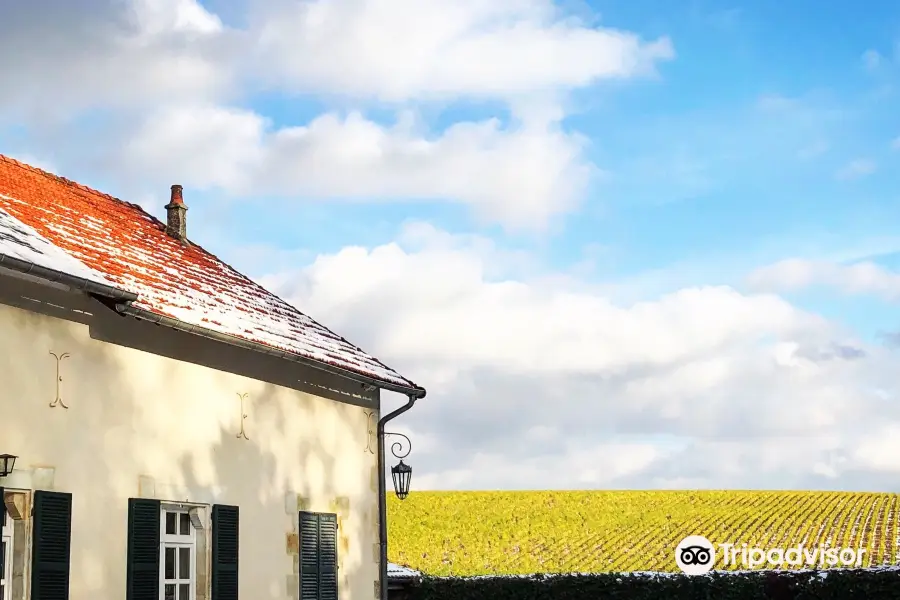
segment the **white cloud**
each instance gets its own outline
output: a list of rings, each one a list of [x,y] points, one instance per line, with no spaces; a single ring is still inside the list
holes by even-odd
[[[111,172],[125,175],[132,194],[146,194],[132,182],[159,185],[159,179],[228,192],[373,201],[436,201],[465,203],[480,217],[516,229],[542,229],[579,205],[593,176],[603,172],[586,157],[584,137],[563,128],[566,92],[601,81],[653,75],[657,64],[675,55],[668,37],[645,42],[636,34],[579,20],[550,0],[399,0],[281,0],[246,3],[228,24],[196,0],[85,0],[77,5],[61,0],[40,0],[5,7],[0,22],[0,53],[17,59],[0,67],[0,110],[9,123],[45,131],[45,148],[25,147],[30,153],[50,155],[65,168],[70,161],[108,165]],[[276,128],[267,114],[250,108],[257,93],[311,93],[329,103],[338,98],[345,111],[327,111],[302,125],[290,126],[290,111],[280,113]],[[415,103],[472,99],[501,101],[489,106],[504,117],[430,125],[405,114]],[[389,126],[362,116],[379,100],[398,101],[399,121]],[[60,122],[91,130],[91,147],[63,143]]]
[[[320,91],[393,101],[427,97],[438,98],[474,97],[507,98],[551,88],[579,88],[603,79],[617,79],[653,73],[656,62],[673,58],[674,49],[668,37],[646,42],[631,32],[593,27],[566,15],[550,0],[400,0],[392,2],[345,0],[320,0],[300,2],[273,2],[257,17],[251,30],[258,41],[255,73],[267,76],[268,81],[303,91]]]
[[[341,321],[358,310],[370,291],[395,289],[398,295],[405,294],[403,281],[428,282],[416,296],[416,306],[407,306],[403,318],[408,327],[400,329],[387,322],[376,337],[388,352],[405,360],[424,359],[450,362],[462,369],[488,365],[513,373],[532,372],[576,373],[618,370],[636,362],[647,364],[672,364],[702,348],[714,349],[760,331],[776,334],[793,332],[818,323],[774,296],[760,296],[749,299],[728,288],[685,289],[654,302],[617,307],[599,295],[520,281],[485,282],[485,271],[490,256],[472,246],[450,246],[440,241],[450,234],[416,225],[421,251],[409,253],[397,243],[373,249],[347,248],[333,256],[322,256],[304,273],[311,286],[329,289],[328,300],[311,308],[327,311],[326,322]],[[540,329],[541,335],[536,337],[524,322]],[[426,235],[431,235],[436,242],[422,243]],[[384,303],[393,303],[400,298],[383,298]],[[429,336],[416,335],[427,328]]]
[[[857,463],[865,467],[894,474],[900,473],[900,423],[890,423],[879,427],[861,443],[854,453],[854,458]]]
[[[132,0],[131,6],[136,20],[140,25],[140,37],[145,39],[172,33],[194,35],[206,35],[218,33],[223,30],[223,24],[217,16],[209,12],[195,0]]]
[[[878,68],[884,59],[879,52],[870,48],[863,53],[861,59],[864,66],[867,70],[872,71]]]
[[[127,170],[148,178],[163,177],[191,187],[206,188],[213,186],[236,189],[247,189],[254,173],[264,161],[263,139],[267,120],[253,112],[210,105],[181,105],[167,107],[149,114],[134,133],[129,136],[124,148],[115,150],[121,157]]]
[[[226,63],[231,43],[218,18],[208,12],[195,0],[86,0],[74,3],[63,0],[39,0],[25,3],[5,3],[0,21],[0,55],[16,57],[0,66],[0,106],[14,122],[23,119],[38,123],[48,119],[70,118],[82,111],[110,107],[147,106],[163,100],[168,102],[214,97],[228,89],[234,74]]]
[[[38,0],[4,6],[0,29],[0,54],[17,57],[0,68],[1,105],[38,122],[46,115],[64,118],[95,107],[145,107],[161,101],[211,100],[249,91],[287,90],[296,92],[398,101],[471,97],[509,100],[587,86],[601,80],[653,75],[657,63],[675,57],[668,37],[646,42],[633,32],[593,26],[575,19],[548,0],[398,0],[281,0],[245,3],[246,11],[235,20],[245,26],[227,27],[197,0],[84,0],[76,4],[63,0]]]
[[[183,185],[200,187],[217,186],[241,193],[307,196],[372,201],[400,198],[465,202],[486,218],[497,219],[513,227],[542,227],[553,216],[575,208],[596,169],[583,157],[584,138],[564,132],[556,122],[524,121],[504,127],[496,119],[475,123],[456,123],[437,136],[418,133],[415,122],[405,118],[386,128],[355,112],[344,115],[327,113],[302,126],[272,129],[264,118],[250,111],[210,106],[179,106],[150,114],[119,155],[127,171],[146,178],[178,179]]]
[[[775,291],[789,291],[801,289],[816,285],[822,285],[836,288],[848,294],[869,294],[879,296],[890,301],[900,300],[900,275],[870,262],[861,262],[847,265],[831,262],[800,259],[789,259],[757,269],[748,276],[748,283],[753,289]]]
[[[844,165],[835,173],[835,177],[839,180],[850,180],[862,178],[873,174],[877,169],[877,163],[870,159],[862,158],[852,160]]]
[[[499,249],[475,238],[458,239],[428,226],[416,225],[414,235],[404,233],[398,242],[373,248],[346,248],[335,254],[321,256],[301,272],[278,274],[262,279],[316,318],[322,320],[428,387],[429,396],[403,417],[404,423],[428,440],[432,450],[415,452],[417,482],[437,487],[503,487],[666,486],[685,479],[702,486],[827,487],[844,484],[859,471],[867,488],[890,485],[870,463],[836,460],[860,452],[874,412],[886,423],[900,423],[900,407],[892,402],[898,392],[888,349],[860,345],[838,328],[771,295],[743,295],[730,288],[693,288],[630,305],[614,305],[588,284],[559,277],[486,275]],[[837,480],[827,478],[825,465],[837,474]]]
[[[520,488],[525,481],[528,486],[549,489],[558,489],[568,487],[591,488],[606,486],[623,477],[638,473],[660,458],[660,450],[652,444],[606,442],[587,449],[572,448],[565,458],[565,468],[561,469],[559,457],[551,455],[539,456],[522,456],[519,461],[510,461],[509,456],[496,452],[475,454],[470,463],[437,472],[429,472],[415,477],[415,489],[450,489],[478,487],[484,489]]]

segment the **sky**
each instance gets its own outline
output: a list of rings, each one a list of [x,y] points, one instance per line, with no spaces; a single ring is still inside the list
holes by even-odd
[[[33,0],[0,7],[0,55],[14,58],[0,63],[0,152],[136,203],[163,220],[171,184],[183,184],[190,238],[427,389],[429,395],[391,425],[412,438],[413,489],[669,489],[673,488],[850,489],[896,491],[900,467],[900,111],[900,6],[888,1],[853,2],[666,0],[205,0]],[[406,399],[384,392],[385,409]]]

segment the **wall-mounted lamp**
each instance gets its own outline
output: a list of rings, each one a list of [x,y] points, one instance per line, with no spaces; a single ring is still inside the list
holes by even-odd
[[[5,477],[11,474],[13,470],[17,456],[9,454],[0,454],[0,477]]]
[[[404,500],[408,495],[410,487],[411,477],[411,467],[405,464],[401,459],[398,465],[392,467],[391,471],[396,495],[400,500]]]
[[[406,452],[402,452],[403,444],[399,442],[394,442],[391,446],[391,451],[394,456],[400,460],[399,464],[392,467],[391,470],[395,493],[400,500],[404,500],[408,495],[410,487],[411,477],[411,467],[405,464],[402,459],[406,457],[411,450],[411,443],[408,437],[403,434],[386,432],[385,431],[384,436],[395,436],[404,438],[406,441]]]

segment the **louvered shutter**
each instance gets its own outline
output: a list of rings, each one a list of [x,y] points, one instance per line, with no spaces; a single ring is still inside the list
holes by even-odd
[[[320,514],[319,519],[319,593],[318,600],[338,600],[337,571],[337,526],[336,515],[330,514]]]
[[[36,491],[34,496],[31,580],[31,600],[68,600],[69,596],[71,524],[72,494],[43,491]]]
[[[318,578],[319,566],[318,536],[319,524],[318,515],[309,513],[301,512],[299,516],[300,540],[300,583],[300,600],[319,600]]]
[[[212,563],[211,567],[212,593],[211,600],[238,600],[239,519],[239,508],[235,506],[214,505],[212,509]]]
[[[160,531],[161,503],[157,500],[131,498],[129,502],[128,513],[127,578],[126,600],[159,600],[160,571],[159,567],[160,553]]]

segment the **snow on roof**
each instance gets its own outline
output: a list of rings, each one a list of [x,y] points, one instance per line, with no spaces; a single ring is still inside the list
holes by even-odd
[[[387,568],[387,573],[390,578],[401,579],[414,578],[421,577],[421,573],[409,568],[389,562]]]
[[[99,273],[55,246],[33,228],[13,217],[0,207],[0,255],[18,259],[49,269],[68,274],[96,283],[112,286],[114,285]],[[1,194],[0,199],[9,200]]]
[[[81,277],[100,277],[102,282],[139,295],[132,306],[221,333],[234,336],[373,378],[379,382],[414,388],[418,386],[196,245],[184,245],[165,233],[165,225],[138,206],[0,155],[0,208],[6,218],[0,221],[0,253],[17,251],[14,256]]]

